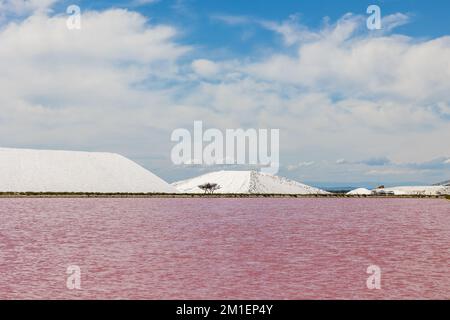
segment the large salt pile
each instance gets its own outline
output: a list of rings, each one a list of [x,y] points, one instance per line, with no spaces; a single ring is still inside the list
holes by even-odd
[[[284,178],[254,171],[217,171],[187,180],[172,183],[181,193],[205,193],[199,186],[209,183],[216,184],[221,187],[214,193],[229,194],[328,194],[328,192],[291,180]]]
[[[359,188],[354,190],[353,190],[347,193],[347,195],[371,195],[372,193],[373,192],[365,188]]]
[[[382,189],[378,189],[374,190],[374,193],[379,194],[390,194],[397,195],[402,196],[400,195],[417,196],[427,196],[450,195],[450,187],[442,186],[401,186],[399,187],[394,187]]]
[[[100,153],[19,149],[0,148],[0,192],[79,192],[112,193],[177,193],[176,189],[152,173],[130,160],[120,155],[111,153]]]
[[[437,184],[434,185],[436,186],[450,186],[450,180],[448,180]]]

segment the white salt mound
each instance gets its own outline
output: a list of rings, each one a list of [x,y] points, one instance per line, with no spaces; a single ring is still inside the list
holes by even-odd
[[[450,186],[450,180],[446,181],[436,184],[438,186]]]
[[[254,171],[217,171],[190,179],[173,183],[172,185],[177,188],[180,193],[204,193],[204,191],[197,186],[207,183],[217,183],[221,188],[213,193],[226,194],[314,194],[328,194],[328,192],[291,180],[284,178]]]
[[[120,155],[111,153],[102,153],[36,150],[0,148],[0,192],[84,192],[107,193],[177,193],[176,189],[149,171],[130,160]]]
[[[347,193],[347,195],[371,195],[372,193],[372,191],[365,188],[360,188],[353,190]]]
[[[426,195],[430,196],[441,195],[450,195],[450,187],[444,186],[404,186],[400,187],[396,187],[380,189],[373,190],[377,193],[392,193],[395,195]]]

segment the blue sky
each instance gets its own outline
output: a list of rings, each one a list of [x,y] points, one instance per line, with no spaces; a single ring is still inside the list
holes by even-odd
[[[400,12],[411,15],[411,22],[406,26],[400,27],[395,31],[409,36],[421,38],[439,37],[450,33],[449,17],[450,13],[450,3],[445,0],[426,1],[422,0],[374,0],[370,1],[352,0],[337,1],[333,0],[310,1],[290,0],[268,1],[246,0],[230,0],[222,1],[200,0],[155,0],[146,2],[120,0],[112,1],[99,0],[95,1],[68,0],[55,7],[63,10],[65,5],[75,3],[85,9],[102,10],[110,8],[125,8],[139,12],[151,18],[154,23],[166,23],[180,27],[184,31],[182,41],[212,50],[222,49],[226,48],[234,54],[246,54],[253,50],[257,50],[264,45],[270,45],[277,42],[277,37],[266,30],[254,27],[244,26],[230,27],[213,18],[220,15],[241,16],[277,21],[282,21],[293,15],[298,15],[302,24],[318,29],[321,27],[324,18],[328,17],[332,21],[336,21],[346,13],[365,14],[367,7],[372,4],[379,5],[384,16]],[[250,33],[246,38],[245,33]]]
[[[334,1],[167,0],[97,1],[55,0],[2,0],[0,5],[0,87],[5,88],[0,98],[4,111],[0,117],[0,146],[9,147],[42,148],[118,152],[136,161],[170,182],[223,168],[219,166],[174,166],[170,158],[171,132],[180,127],[190,129],[194,120],[202,120],[206,126],[223,130],[230,128],[280,128],[280,175],[321,186],[432,183],[450,178],[450,151],[446,142],[450,137],[450,3],[444,0]],[[381,8],[383,28],[377,32],[366,29],[367,7],[373,3]],[[66,7],[72,4],[80,5],[82,28],[74,32],[66,28]]]

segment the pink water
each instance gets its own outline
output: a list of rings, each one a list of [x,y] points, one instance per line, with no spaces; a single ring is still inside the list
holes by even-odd
[[[102,298],[173,299],[316,299],[344,298],[355,299],[427,298],[450,299],[450,201],[435,199],[0,199],[0,298],[98,299]],[[70,264],[81,267],[81,290],[69,290],[66,286],[66,269]],[[366,285],[368,265],[378,265],[381,269],[381,290],[369,290]]]

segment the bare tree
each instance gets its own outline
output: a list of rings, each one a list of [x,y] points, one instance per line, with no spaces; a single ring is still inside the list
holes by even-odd
[[[198,186],[198,187],[206,192],[205,193],[205,194],[210,193],[208,194],[213,194],[213,192],[221,188],[218,184],[214,183],[206,183],[204,184]]]

